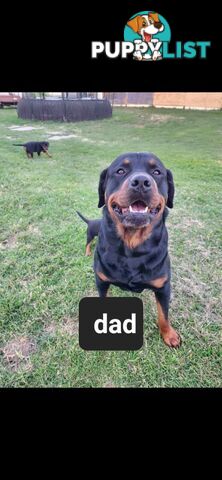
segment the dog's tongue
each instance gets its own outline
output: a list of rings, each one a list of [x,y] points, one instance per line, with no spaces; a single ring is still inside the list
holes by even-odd
[[[144,37],[146,42],[150,42],[151,38],[151,35],[146,32],[144,32]]]
[[[131,206],[132,211],[137,212],[144,212],[146,208],[146,205],[141,201],[136,201],[138,202],[134,202]]]

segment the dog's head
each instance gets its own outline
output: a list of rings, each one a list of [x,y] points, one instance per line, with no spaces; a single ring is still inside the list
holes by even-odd
[[[160,20],[158,14],[156,13],[150,13],[147,15],[139,15],[135,17],[127,22],[127,25],[132,28],[133,31],[141,35],[143,40],[143,41],[148,42],[151,40],[152,36],[153,35],[163,31],[164,30],[164,26]]]
[[[41,142],[42,147],[47,150],[48,150],[49,146],[49,142],[43,141],[45,142]]]
[[[99,187],[99,208],[106,204],[109,214],[119,229],[143,229],[156,223],[161,217],[166,206],[173,209],[174,188],[173,175],[154,154],[143,152],[141,153],[127,153],[119,156],[107,169],[103,170],[100,176]]]

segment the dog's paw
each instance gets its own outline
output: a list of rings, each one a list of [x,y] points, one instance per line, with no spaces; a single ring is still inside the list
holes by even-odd
[[[135,51],[133,55],[133,58],[136,60],[140,60],[138,61],[142,60],[142,53],[139,51]]]
[[[178,348],[180,347],[182,342],[181,339],[180,335],[177,332],[173,327],[169,326],[169,329],[166,331],[165,332],[161,331],[161,334],[164,341],[166,345],[172,348]]]
[[[155,62],[156,61],[158,57],[158,53],[160,52],[154,51],[152,58]]]

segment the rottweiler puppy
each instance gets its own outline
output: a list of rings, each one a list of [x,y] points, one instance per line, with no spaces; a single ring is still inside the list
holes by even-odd
[[[98,240],[94,257],[94,266],[97,289],[100,297],[105,297],[111,283],[125,290],[141,293],[145,288],[154,291],[157,306],[159,330],[165,343],[170,347],[178,348],[181,343],[180,336],[170,324],[168,316],[170,297],[170,290],[171,268],[168,252],[168,235],[165,223],[168,213],[168,208],[173,208],[173,203],[175,188],[172,174],[153,153],[142,152],[140,153],[126,153],[119,156],[109,167],[101,172],[99,184],[99,199],[98,208],[103,207],[103,215],[98,235]]]
[[[40,157],[41,152],[45,153],[47,156],[51,158],[52,156],[48,153],[49,143],[50,142],[44,141],[40,142],[29,142],[22,144],[12,144],[15,146],[23,146],[26,152],[28,158],[33,158],[33,153],[36,152]]]

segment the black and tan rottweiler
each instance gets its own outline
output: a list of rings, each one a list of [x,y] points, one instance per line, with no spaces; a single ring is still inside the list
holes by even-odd
[[[174,188],[173,175],[154,154],[143,152],[141,153],[127,153],[119,156],[109,167],[101,172],[99,184],[99,202],[98,207],[103,207],[103,215],[98,233],[98,240],[94,258],[94,266],[97,288],[100,296],[105,298],[110,284],[117,286],[124,290],[129,290],[139,293],[148,288],[154,291],[157,305],[159,329],[164,341],[168,346],[178,348],[182,342],[179,335],[170,324],[168,317],[170,294],[171,267],[168,252],[168,235],[165,223],[169,208],[173,208]]]
[[[35,141],[37,142],[29,142],[22,144],[12,144],[15,146],[20,146],[24,147],[25,150],[28,158],[33,158],[33,153],[36,152],[40,157],[41,152],[45,153],[47,156],[51,158],[52,156],[48,153],[49,143],[50,142],[45,141],[39,142]]]

